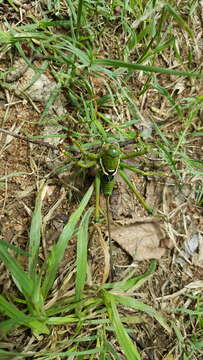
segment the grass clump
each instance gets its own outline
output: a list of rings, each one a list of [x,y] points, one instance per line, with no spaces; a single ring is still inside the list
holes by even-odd
[[[47,187],[43,184],[38,193],[32,220],[29,241],[29,249],[27,254],[14,247],[9,248],[6,242],[0,241],[0,256],[10,273],[18,291],[15,296],[8,293],[0,296],[0,311],[6,319],[0,323],[0,331],[5,336],[10,332],[28,327],[36,337],[42,334],[49,336],[55,326],[66,328],[65,332],[74,329],[73,333],[69,339],[58,342],[57,347],[62,351],[51,352],[47,350],[28,353],[21,352],[12,353],[2,350],[0,355],[4,354],[9,356],[18,355],[23,358],[31,354],[38,359],[44,359],[48,357],[53,359],[59,356],[71,356],[76,357],[81,355],[95,356],[92,354],[100,354],[101,357],[111,353],[117,353],[117,349],[110,344],[109,334],[114,333],[121,348],[128,359],[141,359],[135,344],[129,336],[128,331],[123,325],[123,321],[128,323],[128,319],[119,315],[118,306],[123,306],[142,311],[154,318],[169,332],[169,327],[161,315],[151,307],[129,296],[118,294],[124,290],[130,290],[140,278],[135,278],[117,283],[107,284],[102,287],[96,285],[88,290],[86,283],[88,264],[87,259],[88,237],[88,228],[91,214],[93,209],[89,208],[84,215],[77,232],[76,226],[93,192],[92,186],[88,189],[77,210],[73,213],[47,258],[42,262],[39,257],[42,219],[41,211],[43,198]],[[62,259],[66,248],[73,234],[77,235],[77,251],[76,274],[73,286],[73,295],[68,297],[52,296],[51,292]],[[28,262],[28,268],[26,272],[15,257],[11,255],[9,250],[26,255]],[[141,278],[147,277],[155,271],[155,262],[151,267]],[[87,326],[89,335],[81,336],[84,330]]]

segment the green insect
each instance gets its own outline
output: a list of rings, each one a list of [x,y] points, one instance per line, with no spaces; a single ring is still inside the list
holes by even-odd
[[[129,153],[125,154],[122,150],[119,144],[108,140],[104,143],[99,154],[95,154],[91,152],[84,150],[81,146],[75,139],[71,138],[72,141],[75,146],[86,159],[89,159],[89,161],[77,161],[77,163],[80,167],[89,168],[97,164],[98,169],[97,173],[95,177],[95,191],[96,195],[95,216],[95,222],[99,222],[100,218],[100,206],[99,202],[100,194],[100,188],[101,188],[106,199],[107,215],[107,219],[109,238],[110,266],[110,271],[109,280],[111,281],[113,278],[112,248],[110,226],[110,218],[109,211],[110,213],[109,199],[112,193],[115,183],[115,176],[118,172],[127,184],[137,199],[141,204],[145,208],[149,214],[153,214],[153,210],[148,205],[145,201],[143,197],[139,192],[126,173],[125,168],[129,169],[134,172],[147,176],[153,175],[166,176],[162,173],[144,172],[136,167],[125,162],[124,160],[148,153],[148,149],[145,148],[140,151],[133,151]]]
[[[107,217],[108,230],[109,238],[109,242],[110,264],[110,270],[109,281],[113,281],[113,272],[112,249],[111,232],[110,228],[109,203],[109,198],[112,193],[115,183],[115,176],[119,167],[120,163],[121,153],[119,147],[112,144],[106,144],[103,148],[100,157],[100,166],[101,164],[100,176],[102,187],[103,192],[106,199]]]
[[[120,163],[121,153],[119,147],[112,144],[107,144],[103,146],[101,156],[100,154],[100,158],[101,172],[100,170],[101,176],[101,180],[103,192],[106,197],[110,196],[113,190],[113,189],[115,182],[115,176],[119,167]]]

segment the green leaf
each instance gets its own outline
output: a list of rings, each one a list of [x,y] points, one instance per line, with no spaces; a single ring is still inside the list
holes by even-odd
[[[140,287],[145,281],[149,279],[149,275],[150,277],[156,270],[157,264],[157,260],[153,259],[150,262],[150,264],[146,272],[136,277],[132,277],[132,274],[129,275],[130,279],[125,279],[119,282],[114,283],[110,284],[105,284],[104,287],[106,288],[110,288],[110,287],[115,291],[125,292],[133,288],[134,289]]]
[[[21,266],[12,255],[10,255],[8,251],[3,244],[3,247],[0,242],[0,257],[12,275],[12,277],[16,285],[25,297],[27,299],[31,299],[32,295],[33,287],[33,281],[23,269]]]
[[[46,297],[48,293],[54,282],[59,265],[64,255],[64,253],[69,241],[71,238],[75,229],[76,225],[79,220],[81,215],[89,201],[93,192],[94,187],[92,184],[84,196],[78,208],[70,217],[69,221],[65,226],[59,238],[57,244],[53,248],[51,252],[46,261],[46,272],[44,280],[42,287],[44,297]]]
[[[104,298],[108,313],[116,334],[116,336],[121,347],[124,352],[124,353],[127,358],[127,360],[141,360],[140,356],[137,350],[136,344],[132,342],[123,325],[120,319],[118,311],[115,302],[114,297],[109,293],[105,292]]]
[[[178,71],[170,69],[153,66],[143,65],[135,63],[129,63],[118,60],[112,59],[105,59],[99,58],[101,59],[95,59],[93,62],[92,68],[94,71],[94,66],[97,65],[102,65],[116,67],[129,69],[134,70],[141,70],[147,72],[157,73],[174,75],[178,75],[188,77],[203,78],[203,74],[194,72],[190,72]]]
[[[81,320],[77,317],[72,316],[74,315],[66,315],[68,316],[58,317],[51,317],[47,320],[47,324],[52,325],[57,325],[69,323],[75,323],[80,321]]]
[[[26,315],[21,311],[13,304],[9,302],[1,295],[0,296],[0,312],[10,318],[12,319],[7,321],[0,323],[0,328],[1,332],[5,334],[12,329],[14,329],[18,326],[20,325],[24,325],[30,327],[33,331],[34,333],[41,334],[43,333],[48,335],[49,331],[44,321],[39,321],[37,318]]]
[[[29,273],[30,277],[34,279],[36,275],[38,259],[38,253],[40,244],[41,224],[42,223],[41,216],[42,201],[45,194],[46,189],[44,184],[43,183],[39,191],[36,199],[35,208],[32,218],[30,233],[29,238]]]
[[[81,299],[85,284],[87,269],[87,257],[88,235],[88,228],[89,220],[93,210],[93,208],[90,208],[85,214],[81,222],[79,229],[77,241],[77,254],[76,267],[77,265],[76,278],[75,290],[76,292],[75,299],[76,301],[80,301]]]
[[[140,311],[144,312],[153,317],[159,322],[162,327],[163,327],[170,333],[171,331],[165,320],[162,315],[158,312],[152,307],[148,305],[147,305],[140,301],[129,296],[112,295],[115,300],[115,302],[122,305],[126,307],[130,307]]]

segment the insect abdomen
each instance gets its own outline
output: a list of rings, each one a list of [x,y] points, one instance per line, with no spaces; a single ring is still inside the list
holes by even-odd
[[[111,195],[115,184],[115,181],[114,176],[110,175],[107,175],[103,174],[102,179],[102,187],[104,195],[105,196],[107,197]]]

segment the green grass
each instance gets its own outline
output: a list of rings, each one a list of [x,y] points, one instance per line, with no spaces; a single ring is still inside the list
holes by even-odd
[[[88,291],[85,285],[86,281],[88,264],[87,259],[88,237],[88,227],[91,214],[93,209],[89,208],[84,215],[77,232],[76,226],[91,197],[93,190],[91,185],[78,207],[72,215],[44,263],[42,264],[38,255],[40,246],[42,218],[41,212],[46,186],[42,184],[37,197],[31,225],[28,254],[23,253],[27,258],[29,270],[25,271],[15,257],[9,253],[9,248],[15,252],[21,253],[19,249],[0,241],[0,257],[9,271],[18,290],[15,296],[9,294],[0,296],[0,313],[4,315],[5,319],[0,325],[1,335],[6,336],[10,332],[20,327],[22,332],[27,326],[35,336],[43,334],[49,335],[52,328],[64,325],[74,326],[75,332],[62,346],[69,349],[65,351],[49,352],[42,350],[32,354],[38,359],[54,359],[58,356],[78,356],[86,354],[90,356],[97,353],[104,357],[111,347],[108,333],[115,333],[118,342],[128,359],[140,359],[140,356],[128,334],[128,330],[124,326],[125,319],[119,313],[117,306],[120,305],[144,312],[158,321],[166,330],[170,331],[166,321],[155,309],[129,296],[116,295],[116,288],[120,291],[133,288],[135,284],[152,274],[155,270],[155,264],[141,277],[135,278],[117,283],[107,285],[108,290],[95,284],[93,289]],[[56,298],[48,308],[46,307],[60,263],[63,258],[65,249],[74,233],[77,237],[77,250],[76,275],[74,288],[75,295],[71,297]],[[80,334],[87,326],[93,335],[80,338]],[[1,355],[13,356],[14,354],[2,350]],[[80,350],[83,346],[83,342],[88,343],[87,350]],[[98,332],[90,328],[93,324],[98,327]],[[28,356],[22,352],[18,354],[22,358]],[[110,293],[113,286],[114,292]],[[111,352],[117,352],[112,348]]]
[[[172,324],[176,333],[178,341],[179,350],[184,360],[189,360],[201,358],[203,354],[203,344],[202,340],[203,332],[203,324],[202,320],[203,310],[203,300],[201,290],[197,290],[197,295],[188,294],[185,298],[185,303],[191,304],[189,309],[187,304],[185,307],[175,309],[175,314],[182,314],[180,320],[180,327],[177,327],[173,322]]]
[[[200,6],[197,1],[167,2],[153,0],[143,1],[67,1],[49,1],[46,5],[31,16],[28,20],[13,26],[3,17],[4,29],[0,33],[0,53],[9,58],[21,56],[34,71],[33,77],[22,93],[39,79],[42,73],[49,72],[55,80],[55,86],[36,125],[41,130],[47,124],[62,126],[62,134],[53,136],[66,137],[67,133],[80,142],[82,149],[89,149],[93,139],[97,150],[107,136],[117,141],[135,138],[139,139],[138,150],[145,148],[159,159],[161,166],[166,167],[180,187],[184,183],[186,174],[189,180],[194,179],[193,193],[193,205],[202,206],[202,185],[203,165],[197,145],[197,157],[190,147],[200,144],[203,130],[199,117],[203,108],[203,98],[201,94],[179,96],[178,91],[202,79],[201,65],[196,58],[196,35],[193,20],[198,13]],[[88,266],[87,258],[88,230],[92,209],[86,209],[93,191],[91,186],[65,226],[58,240],[43,263],[40,258],[42,213],[44,191],[46,187],[42,186],[37,196],[29,236],[29,244],[27,258],[28,270],[24,270],[17,260],[19,248],[12,248],[4,242],[0,241],[0,256],[9,272],[16,287],[15,294],[0,295],[0,311],[4,316],[0,329],[4,337],[8,333],[17,329],[23,332],[28,327],[36,337],[41,333],[49,337],[53,329],[57,329],[66,324],[73,333],[70,337],[56,344],[56,350],[23,353],[8,352],[0,349],[0,357],[9,359],[18,356],[22,358],[33,356],[39,360],[65,358],[76,359],[120,359],[120,350],[129,359],[140,359],[140,353],[130,335],[132,330],[129,319],[122,315],[119,309],[127,307],[142,312],[155,319],[168,331],[167,323],[155,309],[130,296],[120,294],[141,285],[155,270],[155,263],[152,262],[147,272],[139,277],[134,277],[110,284],[106,284],[101,288],[95,285],[91,291],[86,285]],[[77,237],[77,252],[74,285],[74,295],[64,299],[55,299],[53,304],[47,308],[47,304],[54,296],[54,285],[61,261],[73,235]],[[183,309],[184,313],[196,319],[194,336],[182,336],[182,328],[175,325],[174,329],[179,343],[179,354],[184,354],[184,359],[195,359],[202,351],[201,331],[202,327],[200,313],[189,313]],[[165,114],[152,112],[143,117],[140,103],[146,99],[152,99],[155,104],[156,93],[164,103]],[[68,114],[61,117],[50,115],[50,109],[60,94],[64,94],[67,102]],[[13,63],[0,73],[1,87],[15,92],[16,85],[9,82],[7,77],[13,70]],[[76,161],[68,148],[67,167],[71,168]],[[39,67],[29,60],[32,54],[41,56]],[[19,16],[19,8],[13,1],[9,1],[10,10]],[[144,127],[146,116],[152,129],[152,134],[146,135]],[[25,173],[12,173],[0,178],[1,183],[10,178]],[[174,131],[166,126],[167,121],[178,124]],[[7,118],[6,113],[1,121],[2,127]],[[115,345],[110,344],[112,337],[116,339]],[[200,300],[196,298],[193,303],[198,306]],[[138,135],[139,125],[142,130]],[[142,165],[137,170],[142,171]]]

